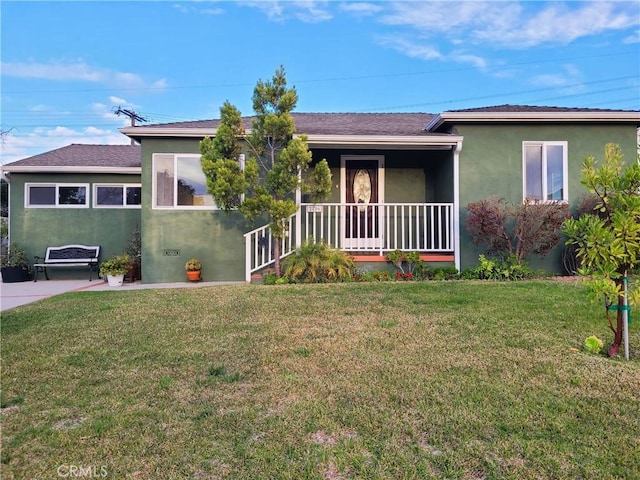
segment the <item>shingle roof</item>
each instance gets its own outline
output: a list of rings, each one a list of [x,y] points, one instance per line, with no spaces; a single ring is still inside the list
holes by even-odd
[[[67,146],[10,163],[4,167],[102,167],[125,168],[141,168],[141,149],[139,145],[102,145],[72,144]]]
[[[562,113],[567,112],[578,113],[601,112],[636,112],[632,110],[618,110],[606,109],[584,108],[544,106],[516,105],[504,104],[503,105],[453,110],[449,110],[446,112],[475,112],[498,113],[512,112],[513,113],[530,113],[534,112],[541,113],[545,112],[552,113]]]
[[[313,135],[379,135],[384,136],[407,135],[425,135],[424,126],[433,118],[434,114],[422,113],[292,113],[295,123],[297,133]],[[144,128],[209,128],[213,129],[218,127],[220,120],[202,120],[148,125],[140,126]],[[251,128],[252,117],[243,117],[245,129]]]

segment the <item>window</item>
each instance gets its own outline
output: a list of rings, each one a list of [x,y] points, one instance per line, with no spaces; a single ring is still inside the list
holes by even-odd
[[[94,184],[94,194],[93,198],[95,208],[140,208],[141,202],[141,184]]]
[[[207,193],[206,178],[202,170],[200,159],[200,155],[184,154],[153,154],[153,201],[154,208],[202,209],[216,209],[212,195]]]
[[[25,193],[25,206],[35,208],[49,208],[53,207],[80,208],[88,207],[88,200],[87,193],[89,188],[89,184],[26,184]]]
[[[568,201],[567,164],[567,142],[523,142],[523,151],[524,199],[547,201]]]

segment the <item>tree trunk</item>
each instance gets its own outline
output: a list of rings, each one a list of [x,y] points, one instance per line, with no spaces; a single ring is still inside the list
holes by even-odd
[[[623,339],[623,330],[624,328],[623,323],[624,301],[624,295],[618,296],[617,311],[616,320],[616,324],[615,329],[611,324],[610,327],[614,334],[614,339],[613,343],[608,350],[608,356],[612,357],[616,355],[622,343]]]
[[[281,277],[280,252],[281,248],[280,243],[280,239],[278,238],[274,238],[274,265],[276,279]]]

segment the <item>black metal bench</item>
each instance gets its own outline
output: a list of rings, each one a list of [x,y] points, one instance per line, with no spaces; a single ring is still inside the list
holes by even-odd
[[[38,272],[44,272],[46,279],[49,280],[47,269],[54,267],[88,267],[90,275],[89,279],[91,282],[93,271],[98,272],[100,250],[100,246],[72,245],[65,245],[57,247],[48,247],[46,251],[45,257],[36,256],[34,266],[34,282],[37,282]]]

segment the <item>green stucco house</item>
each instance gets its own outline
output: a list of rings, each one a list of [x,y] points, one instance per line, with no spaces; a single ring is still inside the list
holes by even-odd
[[[419,251],[428,262],[452,264],[461,269],[475,265],[480,250],[472,244],[464,229],[465,205],[496,194],[516,203],[528,198],[567,202],[574,207],[586,192],[580,183],[580,168],[587,154],[601,158],[606,143],[618,143],[630,162],[636,158],[640,112],[506,105],[444,112],[437,115],[420,113],[293,113],[298,134],[306,134],[315,162],[326,158],[332,171],[333,191],[326,203],[313,204],[300,192],[296,199],[301,208],[291,219],[283,250],[285,255],[310,236],[350,252],[357,261],[372,268],[381,268],[387,252],[395,250]],[[133,229],[140,226],[142,249],[142,282],[149,283],[184,281],[185,260],[195,256],[202,262],[204,281],[249,281],[253,275],[272,263],[272,240],[266,224],[249,224],[239,213],[219,211],[206,190],[206,182],[200,166],[199,143],[205,136],[216,136],[217,119],[121,128],[121,132],[140,144],[133,146],[73,145],[5,165],[1,170],[10,183],[10,237],[33,255],[42,255],[47,246],[76,243],[102,245],[102,259],[124,250]],[[533,267],[561,273],[560,247],[542,260],[532,259]],[[251,119],[247,118],[245,128],[249,131]]]

